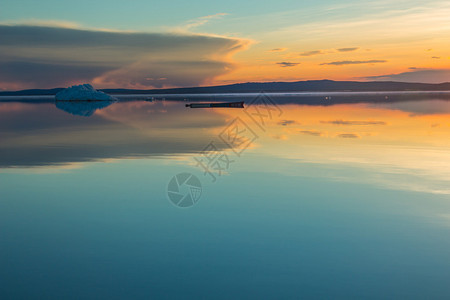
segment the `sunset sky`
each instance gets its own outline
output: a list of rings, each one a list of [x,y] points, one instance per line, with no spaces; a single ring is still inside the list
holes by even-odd
[[[289,81],[323,79],[344,80],[388,80],[437,83],[450,81],[450,1],[343,1],[321,0],[308,2],[287,0],[271,1],[241,1],[233,0],[220,2],[202,1],[107,1],[3,0],[0,12],[0,90],[61,87],[88,82],[99,88],[156,88],[224,84],[252,81]]]

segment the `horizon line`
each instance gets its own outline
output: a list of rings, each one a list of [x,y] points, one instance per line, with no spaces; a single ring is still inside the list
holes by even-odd
[[[304,80],[282,81],[255,81],[239,82],[226,84],[216,85],[194,86],[178,87],[156,88],[143,89],[135,88],[126,88],[122,87],[112,88],[98,88],[98,90],[121,90],[144,91],[153,91],[157,90],[161,91],[166,90],[187,89],[204,88],[224,87],[229,86],[248,84],[265,84],[288,83],[315,82],[325,82],[358,83],[388,83],[407,84],[412,85],[416,84],[421,85],[428,85],[435,86],[447,84],[450,84],[450,81],[448,81],[437,83],[413,82],[399,81],[386,80],[381,81],[369,81],[347,80],[315,79],[317,80],[312,79],[310,80]],[[68,87],[54,87],[50,88],[33,88],[17,90],[0,90],[0,94],[3,93],[9,93],[29,91],[35,90],[39,90],[43,91],[48,90],[64,89]],[[74,84],[72,86],[81,85],[79,84]]]

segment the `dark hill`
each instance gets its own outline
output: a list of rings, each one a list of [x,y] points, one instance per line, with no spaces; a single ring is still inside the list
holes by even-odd
[[[365,82],[349,81],[315,80],[309,81],[287,82],[268,82],[260,83],[252,82],[217,86],[162,89],[143,90],[123,89],[103,89],[102,91],[112,94],[191,94],[214,93],[234,93],[269,92],[315,92],[348,91],[355,92],[398,91],[450,91],[450,83],[433,84],[380,81]],[[34,89],[10,92],[0,92],[0,96],[27,95],[54,95],[63,88],[56,88],[54,89]]]

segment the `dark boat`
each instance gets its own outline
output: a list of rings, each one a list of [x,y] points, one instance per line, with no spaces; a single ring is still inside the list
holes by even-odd
[[[229,108],[244,108],[244,101],[240,101],[242,102],[235,102],[215,103],[198,103],[186,104],[186,107],[195,108],[212,108],[216,107]]]

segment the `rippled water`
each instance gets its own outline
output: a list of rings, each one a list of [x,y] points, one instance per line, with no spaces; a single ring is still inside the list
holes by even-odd
[[[142,96],[123,96],[118,103],[57,103],[46,97],[12,97],[0,99],[0,296],[5,299],[30,297],[62,299],[98,298],[121,299],[144,298],[273,298],[444,298],[449,295],[450,265],[450,103],[448,94],[407,94],[385,93],[344,94],[302,95],[223,95],[158,97],[150,103]],[[237,101],[246,100],[246,109],[191,109],[184,106],[191,101]]]

